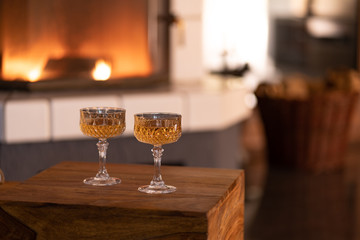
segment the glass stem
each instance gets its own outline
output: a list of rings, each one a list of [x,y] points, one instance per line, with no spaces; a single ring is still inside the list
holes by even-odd
[[[154,146],[151,151],[152,151],[154,159],[154,175],[152,180],[150,184],[152,186],[160,186],[164,185],[164,181],[162,180],[161,171],[161,157],[164,150],[161,145],[157,145],[159,146]]]
[[[105,166],[106,164],[106,158],[108,146],[109,144],[106,139],[99,139],[97,145],[99,153],[99,170],[97,174],[96,173],[96,178],[108,178],[109,176]]]

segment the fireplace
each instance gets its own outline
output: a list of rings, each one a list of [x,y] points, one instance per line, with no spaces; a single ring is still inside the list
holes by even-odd
[[[36,90],[101,88],[106,87],[140,87],[168,83],[169,56],[168,29],[169,4],[169,0],[80,0],[14,0],[10,1],[2,0],[1,5],[1,80],[2,88]]]

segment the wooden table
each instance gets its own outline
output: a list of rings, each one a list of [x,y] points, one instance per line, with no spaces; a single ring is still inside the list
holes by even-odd
[[[243,240],[244,206],[244,172],[239,170],[204,168],[176,167],[162,166],[162,173],[166,184],[177,186],[177,191],[171,194],[153,195],[138,192],[136,187],[149,183],[153,173],[153,167],[149,165],[139,165],[107,164],[110,175],[122,178],[121,184],[112,186],[96,187],[83,184],[82,179],[95,175],[98,167],[97,163],[70,162],[63,162],[44,171],[22,183],[0,185],[0,236],[4,239],[116,239],[202,239]]]

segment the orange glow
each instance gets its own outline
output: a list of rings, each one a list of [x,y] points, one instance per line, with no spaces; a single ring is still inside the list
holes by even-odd
[[[31,81],[31,82],[39,80],[41,73],[42,66],[43,64],[39,62],[23,60],[19,58],[8,59],[10,58],[3,58],[9,60],[5,63],[3,63],[3,74],[4,80],[12,80],[21,79]]]
[[[28,73],[28,79],[30,82],[34,82],[38,80],[39,80],[41,74],[40,70],[36,69],[33,70]]]
[[[150,75],[153,71],[148,43],[148,37],[147,0],[109,1],[92,1],[90,5],[88,0],[64,0],[58,1],[28,1],[28,4],[21,4],[23,1],[5,1],[2,7],[3,19],[2,76],[5,80],[25,79],[30,81],[42,80],[40,76],[49,59],[60,59],[64,57],[77,57],[87,59],[97,59],[104,56],[111,61],[111,78],[116,78]],[[35,69],[39,69],[38,73],[33,71]],[[88,12],[98,13],[92,15]]]
[[[95,67],[92,73],[92,76],[94,80],[101,81],[105,81],[109,79],[111,75],[111,66],[108,64],[103,60],[98,60],[96,63]]]

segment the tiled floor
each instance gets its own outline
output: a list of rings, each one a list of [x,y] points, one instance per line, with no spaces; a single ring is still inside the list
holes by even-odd
[[[347,163],[344,171],[322,174],[316,174],[295,170],[274,168],[268,166],[265,155],[265,147],[260,119],[256,116],[244,126],[244,145],[248,151],[246,169],[245,238],[246,240],[292,240],[296,239],[337,240],[355,240],[360,239],[360,171],[357,163],[360,159],[360,142],[351,141],[347,157]]]

